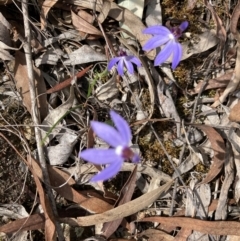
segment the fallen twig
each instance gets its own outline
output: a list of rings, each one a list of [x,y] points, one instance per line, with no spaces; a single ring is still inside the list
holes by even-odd
[[[31,32],[29,24],[28,5],[28,1],[26,1],[28,0],[22,1],[22,7],[24,23],[24,28],[25,32],[26,40],[23,46],[26,58],[26,60],[29,82],[29,87],[31,99],[32,107],[32,118],[35,126],[37,126],[40,125],[38,108],[36,107],[36,103],[35,82],[34,73],[32,63],[32,56],[30,42],[31,44]],[[41,144],[41,133],[39,128],[35,127],[35,133],[36,140],[39,159],[40,164],[42,169],[44,181],[46,185],[46,189],[48,197],[50,200],[49,204],[50,203],[54,216],[57,217],[57,211],[55,202],[54,197],[52,191],[50,187],[49,175],[48,175],[46,163],[44,155],[43,147]],[[65,240],[63,234],[61,226],[59,222],[55,221],[56,230],[59,240],[61,241]]]

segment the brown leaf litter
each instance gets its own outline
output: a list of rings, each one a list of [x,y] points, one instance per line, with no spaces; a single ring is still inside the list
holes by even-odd
[[[25,3],[10,1],[0,1],[0,57],[2,61],[0,88],[0,135],[1,139],[0,182],[2,207],[0,207],[0,239],[8,237],[13,240],[31,235],[32,240],[116,240],[214,240],[218,236],[234,241],[239,236],[240,162],[240,116],[239,105],[240,55],[238,25],[240,13],[240,0],[236,3],[221,1],[203,1],[147,0],[131,9],[118,5],[119,1],[111,0],[77,1],[44,0]],[[141,164],[125,163],[117,176],[105,182],[90,183],[90,178],[105,167],[100,165],[93,165],[79,158],[79,152],[88,148],[110,148],[107,144],[97,137],[89,125],[92,120],[112,125],[109,115],[111,108],[121,114],[131,127],[133,137],[131,148],[141,156]],[[152,62],[161,48],[144,53],[141,48],[152,36],[141,33],[149,23],[159,25],[176,27],[186,19],[190,25],[179,40],[183,48],[182,61],[174,72],[167,63],[155,67]],[[114,68],[108,72],[107,66],[111,58],[116,56],[121,50],[140,58],[143,67],[135,68],[132,76],[126,72],[120,77]],[[25,131],[34,129],[35,133],[29,138]],[[23,6],[24,16],[20,10]],[[134,15],[135,10],[141,14]]]

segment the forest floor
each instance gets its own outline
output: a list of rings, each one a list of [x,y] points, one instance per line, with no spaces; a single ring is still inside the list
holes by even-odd
[[[240,104],[239,100],[240,66],[240,39],[238,19],[240,14],[240,1],[177,0],[140,0],[136,1],[92,0],[56,0],[16,1],[0,0],[0,57],[1,61],[0,102],[0,240],[64,240],[68,241],[77,240],[139,240],[143,241],[168,240],[222,240],[235,241],[240,235],[239,210],[240,184]],[[83,159],[80,154],[91,147],[95,150],[114,148],[115,139],[126,133],[110,115],[113,110],[125,119],[125,127],[131,129],[132,137],[129,151],[124,157],[120,172],[113,170],[111,177],[104,181],[92,182],[91,178],[98,172],[111,166],[114,160],[108,161],[96,155],[94,163]],[[163,31],[174,36],[171,52],[160,65],[155,62],[171,40],[162,41],[167,35],[158,32],[153,35],[144,33],[145,29],[152,26],[162,26]],[[108,137],[108,131],[101,136],[100,130],[93,130],[91,120],[117,127],[117,136]],[[174,46],[178,46],[182,50],[177,68],[172,68],[178,51]],[[149,51],[142,51],[153,36],[156,40]],[[139,163],[131,162],[133,152],[141,158]],[[114,66],[110,69],[109,64],[114,57],[119,57]],[[131,58],[141,62],[138,66],[129,64]],[[121,67],[121,60],[128,64]]]

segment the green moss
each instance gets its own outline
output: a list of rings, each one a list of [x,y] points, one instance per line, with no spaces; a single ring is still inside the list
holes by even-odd
[[[177,103],[176,101],[176,106],[178,113],[180,117],[180,118],[185,119],[191,116],[192,112],[192,108],[186,108],[185,109],[184,104],[190,101],[187,97],[183,96],[181,96],[180,98],[179,96]]]
[[[150,95],[148,89],[143,89],[142,95],[141,98],[141,103],[143,104],[144,110],[148,110],[151,109],[151,104]]]
[[[179,86],[183,89],[185,89],[188,85],[189,78],[186,77],[190,75],[190,70],[192,66],[189,66],[188,62],[183,62],[185,63],[180,63],[178,67],[173,71],[175,79],[176,79]]]
[[[216,89],[212,89],[210,90],[206,90],[204,93],[204,95],[209,97],[210,98],[214,98],[215,97],[217,93]]]
[[[200,162],[200,163],[197,164],[194,169],[196,172],[204,173],[208,173],[209,169],[209,167],[204,165]]]
[[[139,144],[143,158],[142,160],[145,161],[152,163],[154,165],[159,165],[161,166],[161,170],[170,175],[174,172],[173,168],[167,159],[163,149],[158,141],[153,134],[152,134],[150,138],[149,137],[150,129],[149,131],[146,126],[145,130],[143,130],[139,139]],[[162,125],[157,124],[153,125],[156,131],[159,135],[162,140],[164,139],[163,136],[172,131],[173,124],[170,122],[164,122],[160,124]],[[164,148],[165,148],[168,154],[172,157],[179,158],[180,148],[176,148],[173,144],[171,139],[168,140],[164,141],[163,142]]]

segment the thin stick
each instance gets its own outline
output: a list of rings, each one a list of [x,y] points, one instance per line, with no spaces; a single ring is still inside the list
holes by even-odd
[[[28,0],[23,0],[22,3],[22,8],[24,23],[24,27],[26,40],[23,47],[25,52],[27,69],[29,81],[29,86],[31,101],[32,110],[31,111],[33,122],[36,127],[35,126],[35,134],[36,140],[39,159],[40,164],[42,169],[44,183],[46,184],[45,186],[47,194],[49,198],[51,207],[54,215],[57,219],[58,215],[56,205],[52,191],[50,187],[50,182],[48,173],[42,145],[40,144],[42,139],[40,131],[38,127],[37,127],[40,123],[39,119],[39,112],[37,107],[36,104],[35,81],[33,68],[32,63],[31,45],[30,47],[31,39],[31,32],[29,23],[28,18],[29,20],[28,9]],[[65,239],[64,238],[62,229],[60,223],[55,219],[54,218],[55,222],[56,230],[58,237],[59,241],[64,241]]]

